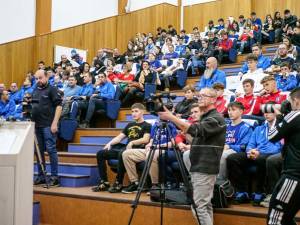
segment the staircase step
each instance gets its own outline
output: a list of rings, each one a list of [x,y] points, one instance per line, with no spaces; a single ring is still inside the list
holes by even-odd
[[[75,185],[74,181],[68,181],[71,179],[78,179],[85,178],[86,181],[80,181],[78,185],[94,185],[98,182],[99,178],[97,164],[89,164],[69,163],[61,163],[61,161],[58,165],[58,173],[64,177],[66,178],[66,182],[71,182],[70,186],[71,185]],[[46,169],[49,174],[50,174],[51,169],[50,168],[50,164],[48,161],[46,164]],[[37,172],[37,163],[35,163],[34,167],[34,171]],[[68,185],[68,183],[64,183],[64,185]],[[76,177],[78,176],[85,176],[83,177]]]
[[[32,224],[35,225],[39,225],[40,223],[40,202],[36,201],[34,201],[33,204],[33,213]]]
[[[83,153],[63,152],[58,152],[58,156],[59,162],[63,163],[67,163],[86,164],[97,164],[96,155],[96,153],[87,153],[83,152]],[[49,157],[47,152],[45,153],[46,159],[46,161],[49,161]]]
[[[80,143],[80,137],[83,136],[116,136],[122,131],[121,129],[109,128],[89,128],[83,129],[79,128],[78,130],[77,128],[72,142],[75,143]]]
[[[58,174],[59,178],[61,187],[83,187],[87,186],[96,185],[98,180],[92,183],[91,182],[90,176],[86,175],[75,174],[59,173]],[[35,172],[34,175],[37,176],[37,172]]]
[[[96,153],[100,150],[103,149],[104,145],[105,144],[94,144],[76,143],[69,143],[68,146],[68,152],[71,153]]]
[[[80,139],[80,143],[83,144],[95,144],[104,145],[106,144],[114,138],[116,136],[81,136]],[[127,139],[123,139],[121,143],[127,143]]]

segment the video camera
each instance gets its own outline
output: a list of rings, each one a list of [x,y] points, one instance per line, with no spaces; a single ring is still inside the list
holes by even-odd
[[[177,96],[174,94],[166,93],[162,93],[160,94],[151,94],[149,98],[146,101],[146,107],[147,111],[154,115],[157,115],[158,112],[163,112],[164,110],[164,105],[168,110],[172,110],[173,106],[173,102],[172,100],[176,99]],[[167,99],[167,102],[165,103],[164,104],[163,99]]]
[[[22,110],[23,118],[26,120],[31,120],[32,116],[32,96],[30,94],[26,94],[23,98],[22,103]]]
[[[275,112],[274,108],[275,108],[280,111],[283,115],[286,115],[292,111],[291,103],[287,100],[284,101],[280,104],[275,104],[269,103],[261,105],[261,109],[262,113],[273,113]]]

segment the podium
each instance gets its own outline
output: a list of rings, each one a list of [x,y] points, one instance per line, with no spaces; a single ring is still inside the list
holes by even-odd
[[[32,225],[33,188],[33,168],[34,134],[34,124],[30,122],[5,122],[0,125],[0,225]]]

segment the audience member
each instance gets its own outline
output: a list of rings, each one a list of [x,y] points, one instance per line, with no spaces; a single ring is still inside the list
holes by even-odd
[[[257,93],[261,92],[263,89],[263,88],[260,82],[267,74],[264,73],[262,69],[257,67],[258,63],[258,59],[256,55],[254,54],[249,54],[246,59],[248,66],[249,70],[247,73],[242,75],[241,82],[237,88],[236,91],[237,98],[238,97],[242,94],[243,94],[243,86],[242,84],[245,79],[250,79],[254,80],[254,92]]]
[[[271,61],[270,58],[266,57],[262,55],[262,49],[260,45],[254,44],[253,44],[251,48],[252,50],[252,54],[256,55],[257,59],[257,68],[263,68],[261,69],[265,70],[271,65]],[[246,61],[243,65],[241,71],[244,74],[248,72],[249,68],[248,69],[248,64],[247,59]]]
[[[175,106],[174,111],[175,115],[183,119],[187,119],[189,117],[190,111],[190,107],[198,101],[196,100],[198,99],[194,98],[195,90],[193,86],[189,85],[188,85],[183,88],[185,98]]]
[[[151,125],[144,120],[143,115],[145,111],[145,107],[139,103],[134,103],[131,108],[131,112],[134,122],[130,122],[123,130],[122,132],[105,145],[103,149],[97,152],[97,161],[100,178],[100,183],[91,189],[96,192],[101,191],[105,191],[107,190],[112,193],[117,193],[122,191],[124,175],[126,171],[124,165],[122,156],[123,152],[127,149],[140,149],[145,147],[145,145],[149,143],[150,137]],[[112,159],[118,159],[117,172],[116,180],[112,186],[109,185],[107,174],[106,164],[106,160],[110,160]],[[122,144],[121,141],[125,139],[127,137],[127,144]]]
[[[281,104],[285,99],[286,101],[287,96],[277,89],[276,81],[274,77],[275,76],[270,75],[269,76],[265,76],[261,81],[261,85],[262,84],[264,89],[261,93],[262,95],[260,98],[260,102],[261,104],[265,104],[269,102],[273,102],[276,104]]]
[[[252,129],[250,125],[242,121],[242,116],[244,112],[244,106],[239,102],[231,102],[228,106],[228,114],[231,122],[227,126],[226,132],[225,143],[223,153],[221,158],[220,165],[219,177],[222,179],[227,179],[227,165],[226,160],[229,155],[241,152],[245,152],[250,139],[252,133]]]
[[[251,199],[248,193],[248,183],[249,177],[247,174],[247,172],[251,166],[255,166],[256,170],[255,175],[256,183],[252,197],[253,205],[259,205],[264,198],[264,188],[266,172],[266,159],[270,156],[279,153],[281,149],[281,142],[274,143],[270,142],[267,137],[268,131],[275,125],[276,117],[275,113],[263,113],[266,120],[265,124],[262,125],[255,128],[247,145],[246,152],[241,152],[234,154],[229,155],[227,158],[227,164],[228,176],[233,185],[236,190],[235,203],[246,203]]]
[[[224,84],[225,89],[226,87],[226,76],[225,72],[222,71],[217,68],[218,64],[217,59],[213,57],[209,57],[206,62],[206,70],[204,71],[204,75],[200,78],[200,82],[198,88],[199,89],[207,88],[212,87],[214,83],[220,83]]]
[[[260,99],[255,96],[254,95],[254,80],[250,79],[244,79],[242,83],[243,87],[244,95],[236,98],[235,101],[238,102],[242,103],[244,107],[243,114],[246,115],[259,115],[260,113]]]
[[[5,90],[1,93],[0,94],[0,117],[4,117],[2,118],[6,119],[14,116],[15,108],[16,110],[16,105],[14,100],[10,100],[9,97],[9,92],[6,90]]]
[[[297,85],[297,80],[295,75],[291,73],[291,66],[289,63],[285,62],[280,65],[281,73],[275,75],[276,85],[277,83],[277,89],[284,92],[293,90]]]
[[[224,115],[227,114],[227,106],[229,102],[224,96],[224,90],[225,88],[223,84],[221,83],[214,83],[212,87],[216,92],[217,94],[217,98],[215,103],[215,107],[218,112]]]

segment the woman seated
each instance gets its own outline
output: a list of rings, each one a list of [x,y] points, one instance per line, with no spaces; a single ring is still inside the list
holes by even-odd
[[[145,84],[149,83],[153,83],[154,79],[155,81],[155,74],[151,72],[149,62],[147,61],[143,61],[142,64],[142,70],[140,71],[132,82],[128,82],[128,89],[126,94],[123,100],[122,101],[122,106],[125,107],[129,106],[132,101],[134,100],[138,93],[143,93],[145,90]]]
[[[134,79],[134,75],[131,72],[131,68],[126,64],[124,64],[123,67],[123,72],[117,75],[118,76],[114,79],[114,83],[118,85],[120,87],[122,94],[122,96],[125,96],[129,90],[128,84],[132,83]]]

